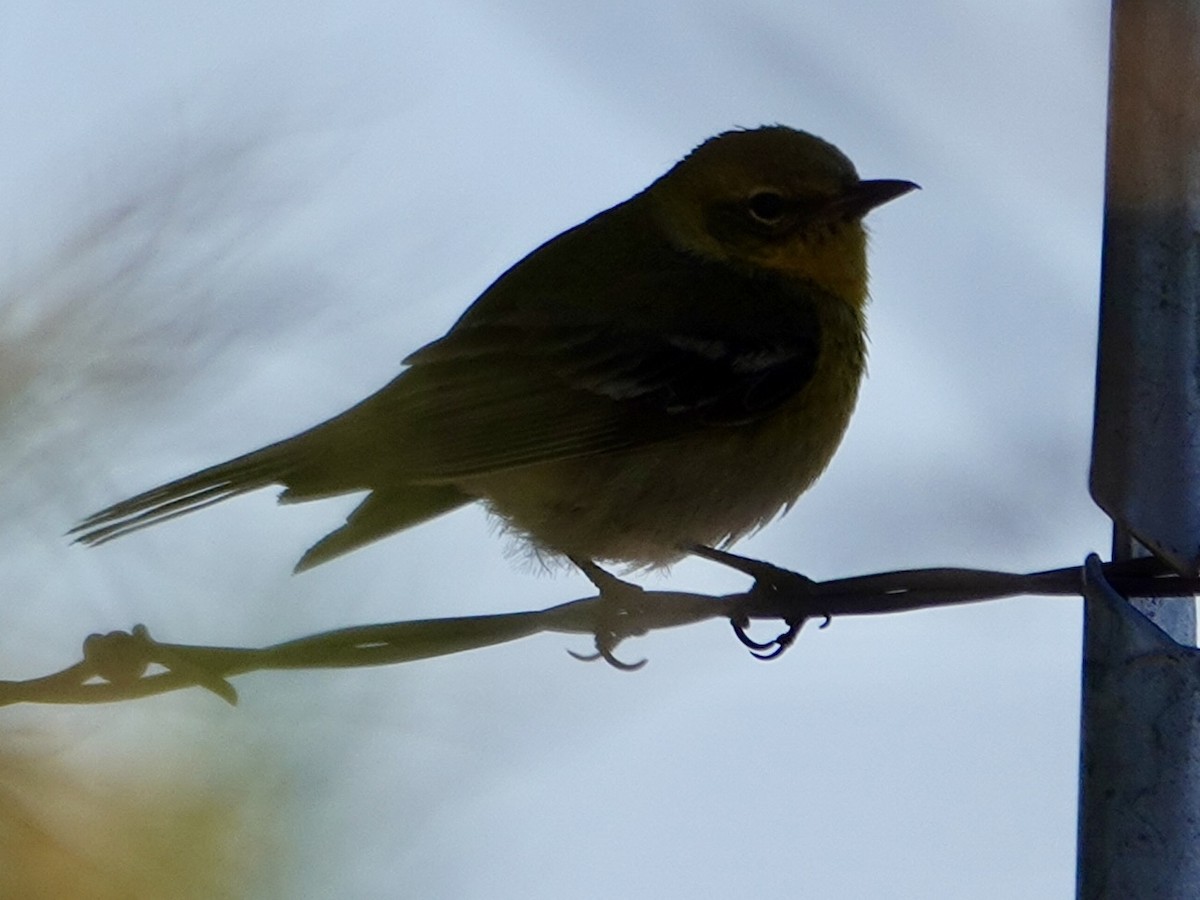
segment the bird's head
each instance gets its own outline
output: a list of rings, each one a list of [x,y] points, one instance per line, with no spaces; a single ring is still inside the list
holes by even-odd
[[[700,145],[645,191],[656,221],[675,248],[754,272],[768,272],[806,280],[860,308],[866,302],[866,236],[861,220],[870,210],[917,187],[913,182],[897,180],[861,180],[850,160],[835,146],[810,134],[778,125],[723,133]]]

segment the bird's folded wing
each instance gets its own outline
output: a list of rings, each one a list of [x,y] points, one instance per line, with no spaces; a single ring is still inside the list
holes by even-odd
[[[751,422],[766,415],[802,389],[813,375],[819,348],[817,326],[770,337],[736,337],[684,332],[650,333],[625,327],[557,324],[543,329],[501,324],[461,328],[409,358],[412,368],[379,392],[335,421],[350,434],[397,448],[392,463],[406,481],[442,482],[551,460],[603,453],[665,440],[697,430]],[[384,433],[366,437],[376,427]]]

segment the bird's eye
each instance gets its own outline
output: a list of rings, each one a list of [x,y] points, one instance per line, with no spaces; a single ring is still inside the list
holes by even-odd
[[[747,202],[747,207],[751,216],[760,223],[768,225],[776,225],[782,220],[787,211],[787,205],[783,196],[774,191],[763,190],[751,195]]]

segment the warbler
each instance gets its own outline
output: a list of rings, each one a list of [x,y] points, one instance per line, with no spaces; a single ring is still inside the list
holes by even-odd
[[[92,545],[250,491],[280,484],[283,504],[368,491],[343,524],[304,553],[295,571],[306,569],[477,500],[539,555],[651,568],[677,561],[693,545],[726,546],[786,511],[826,468],[847,427],[865,370],[866,234],[861,220],[870,210],[917,187],[907,180],[860,180],[851,161],[834,146],[808,133],[778,125],[727,132],[709,138],[643,191],[542,244],[496,279],[442,337],[409,356],[400,375],[360,403],[309,430],[116,503],[83,520],[71,533]]]

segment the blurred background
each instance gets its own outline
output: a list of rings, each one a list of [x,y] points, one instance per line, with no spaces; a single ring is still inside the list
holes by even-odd
[[[1108,546],[1108,524],[1087,497],[1101,214],[1108,26],[1106,5],[1086,2],[684,2],[599,4],[438,2],[79,3],[6,0],[0,13],[0,413],[0,678],[33,678],[75,662],[84,635],[144,623],[162,641],[255,646],[349,624],[537,608],[590,593],[582,577],[530,572],[477,508],[461,511],[295,578],[294,560],[356,505],[353,497],[279,510],[265,491],[93,550],[69,545],[62,533],[100,505],[310,426],[384,384],[406,354],[442,333],[491,279],[543,240],[644,187],[702,139],[730,127],[782,122],[834,140],[868,177],[910,178],[925,188],[872,215],[871,367],[856,417],[833,467],[792,513],[737,549],[822,579],[899,568],[953,564],[1022,571],[1076,564]],[[720,622],[654,635],[620,648],[651,663],[635,676],[568,658],[590,642],[556,635],[397,668],[243,676],[237,709],[199,690],[98,708],[12,707],[0,710],[0,897],[242,898],[1070,897],[1074,885],[1080,601],[1024,597],[959,609],[834,622],[770,665],[753,661]],[[711,564],[689,561],[643,583],[719,593],[746,581]]]

